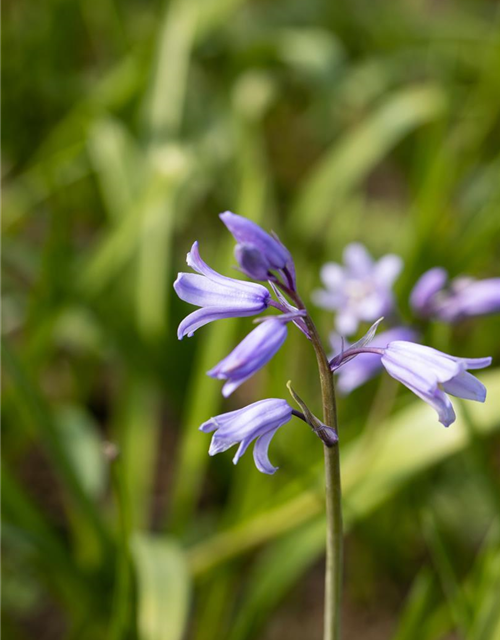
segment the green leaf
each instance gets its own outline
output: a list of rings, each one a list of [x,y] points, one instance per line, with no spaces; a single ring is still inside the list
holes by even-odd
[[[106,467],[101,438],[99,436],[96,425],[84,409],[75,405],[64,405],[57,408],[55,424],[58,431],[58,436],[69,460],[72,465],[82,487],[92,498],[97,499],[105,488],[106,476]]]
[[[137,534],[132,541],[132,553],[138,579],[138,634],[140,640],[181,640],[187,625],[191,586],[185,556],[181,548],[171,540],[146,534]]]
[[[146,128],[151,140],[157,142],[177,133],[183,113],[184,100],[192,46],[194,40],[197,12],[194,0],[175,0],[169,4],[161,27],[153,77],[147,102]]]

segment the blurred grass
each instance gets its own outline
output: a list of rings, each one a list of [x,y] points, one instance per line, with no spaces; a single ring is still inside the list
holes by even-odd
[[[264,396],[284,396],[288,378],[313,407],[320,401],[307,344],[296,334],[263,373],[223,404],[219,384],[204,375],[250,327],[250,320],[228,321],[202,329],[193,339],[177,343],[176,326],[189,309],[172,296],[172,283],[192,242],[198,238],[205,260],[231,275],[232,243],[216,215],[228,208],[276,230],[295,256],[304,298],[317,284],[321,261],[339,258],[345,242],[362,240],[375,255],[394,250],[405,258],[405,270],[396,287],[404,318],[409,319],[407,295],[421,271],[442,264],[453,275],[498,276],[500,261],[500,75],[500,35],[497,3],[481,0],[374,2],[199,0],[87,3],[51,0],[45,6],[9,2],[4,8],[3,55],[3,297],[4,371],[2,477],[3,549],[2,625],[7,638],[129,639],[154,640],[277,637],[274,622],[281,618],[286,637],[319,637],[322,612],[303,607],[306,590],[321,602],[322,508],[321,463],[317,440],[294,422],[274,439],[271,455],[281,469],[272,479],[258,474],[248,456],[234,469],[228,455],[208,458],[208,440],[196,427],[210,416]],[[458,423],[445,432],[428,409],[402,390],[376,380],[340,402],[349,551],[347,557],[346,606],[362,612],[374,607],[391,621],[395,640],[445,640],[453,632],[465,640],[496,640],[499,635],[499,377],[494,371],[483,374],[490,394],[485,406],[457,406]],[[498,363],[498,317],[476,319],[451,329],[422,325],[423,338],[457,355],[492,355]],[[346,640],[366,633],[347,619]],[[333,319],[317,312],[318,323],[326,336]]]

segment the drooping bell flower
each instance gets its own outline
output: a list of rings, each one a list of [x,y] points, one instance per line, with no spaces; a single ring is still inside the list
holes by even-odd
[[[235,257],[242,271],[253,279],[262,281],[271,280],[275,277],[273,271],[280,272],[285,278],[285,283],[290,289],[295,290],[295,270],[293,260],[290,253],[277,237],[268,233],[255,223],[229,211],[219,214],[222,221],[238,243],[235,249]]]
[[[447,427],[455,421],[456,417],[452,404],[447,394],[460,398],[484,402],[486,397],[486,389],[483,384],[467,371],[490,366],[492,358],[488,357],[471,359],[455,357],[426,346],[414,343],[402,341],[390,342],[383,352],[381,359],[382,364],[390,375],[407,387],[431,406],[438,414],[440,422]]]
[[[247,282],[223,276],[212,269],[201,259],[196,241],[187,255],[187,263],[196,273],[179,273],[174,285],[177,295],[183,300],[200,308],[187,316],[180,324],[178,330],[178,338],[182,339],[185,335],[192,336],[195,330],[212,321],[225,318],[250,316],[258,314],[270,306],[271,296],[268,290],[260,284]]]
[[[451,402],[447,394],[461,398],[484,402],[486,395],[486,390],[483,384],[467,371],[488,367],[493,359],[489,357],[472,359],[455,357],[421,344],[400,340],[392,341],[384,348],[368,345],[373,338],[381,319],[374,324],[363,338],[353,345],[342,351],[330,361],[331,371],[336,371],[355,358],[370,354],[381,358],[381,364],[391,376],[403,384],[437,411],[440,422],[445,426],[452,424],[456,418]]]
[[[324,265],[319,274],[325,288],[313,292],[313,302],[320,307],[332,311],[336,311],[335,324],[336,329],[342,336],[350,336],[356,332],[360,322],[372,322],[378,317],[391,314],[394,307],[393,285],[402,268],[402,260],[399,256],[391,254],[386,255],[376,262],[372,258],[364,246],[358,243],[352,243],[345,248],[343,256],[344,265],[331,262]]]
[[[207,421],[201,425],[200,430],[206,433],[214,432],[209,450],[211,456],[227,450],[236,444],[240,444],[232,462],[236,464],[251,443],[255,441],[253,452],[254,460],[258,470],[267,474],[274,474],[277,468],[270,463],[268,455],[268,447],[277,430],[292,418],[292,408],[285,400],[272,398],[259,401],[238,410],[222,414]]]
[[[414,287],[410,296],[410,303],[415,313],[424,318],[436,318],[446,322],[453,323],[466,318],[500,312],[500,278],[492,278],[479,280],[464,276],[453,279],[447,286],[448,274],[443,268],[433,268],[423,274]]]
[[[271,360],[283,344],[287,336],[287,322],[291,321],[298,314],[284,314],[280,316],[271,316],[265,319],[235,347],[231,353],[207,373],[211,377],[228,381],[223,385],[222,393],[224,397],[228,397],[231,393]]]

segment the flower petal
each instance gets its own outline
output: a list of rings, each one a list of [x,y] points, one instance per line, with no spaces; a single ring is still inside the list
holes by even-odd
[[[435,409],[438,414],[438,419],[445,427],[449,427],[456,419],[456,415],[452,403],[446,394],[442,391],[438,389],[434,393],[429,395],[421,393],[417,390],[409,387],[414,393],[428,403],[431,407]]]
[[[389,289],[392,286],[399,275],[403,267],[403,261],[400,256],[393,254],[387,254],[378,261],[375,266],[375,276],[378,282]]]
[[[254,309],[254,313],[258,313],[266,308],[269,292],[263,287],[268,296],[259,291],[251,291],[239,288],[239,281],[233,280],[230,286],[220,284],[201,275],[186,273],[179,273],[174,285],[175,291],[181,300],[200,307],[207,307],[216,306],[230,308]]]
[[[212,456],[225,451],[237,444],[236,440],[234,441],[220,437],[216,432],[212,438],[209,450],[209,455]]]
[[[456,397],[483,402],[486,400],[486,387],[474,376],[467,372],[463,372],[452,379],[442,384],[443,390],[447,393]]]
[[[338,313],[335,319],[335,326],[339,334],[346,336],[349,336],[356,332],[359,322],[357,317],[347,309]]]
[[[345,296],[339,293],[329,290],[317,289],[312,292],[311,297],[314,304],[319,307],[328,310],[335,311],[344,304],[345,300]]]
[[[278,467],[274,467],[269,461],[268,452],[269,445],[277,430],[273,430],[258,438],[254,446],[253,454],[255,463],[258,470],[264,473],[271,475],[275,473],[278,469]]]
[[[474,370],[484,368],[490,366],[492,362],[492,357],[484,357],[482,358],[455,358],[460,362],[464,363],[466,368]]]
[[[372,273],[374,266],[373,260],[365,247],[360,243],[351,243],[345,247],[343,255],[343,260],[349,271],[354,275],[363,277]]]
[[[320,277],[323,283],[328,290],[335,291],[343,286],[345,278],[345,273],[342,266],[334,262],[330,262],[323,265],[320,271]]]
[[[232,461],[236,464],[252,441],[258,440],[254,451],[255,461],[259,470],[265,473],[273,473],[277,470],[271,465],[267,456],[267,451],[270,441],[277,430],[292,418],[292,407],[283,399],[272,398],[259,401],[242,409],[217,416],[201,425],[200,430],[207,432],[217,431],[213,435],[209,451],[210,455],[214,455],[220,452],[225,451],[239,442],[238,449]]]
[[[197,329],[213,321],[233,317],[243,317],[253,315],[259,311],[253,310],[231,310],[224,307],[204,307],[196,310],[183,319],[179,325],[177,334],[180,341],[185,336],[191,337]]]
[[[203,275],[210,281],[219,285],[224,288],[228,288],[233,290],[238,289],[240,293],[249,297],[269,297],[269,292],[265,287],[256,283],[252,283],[228,277],[218,273],[206,264],[202,259],[199,252],[198,242],[196,240],[187,256],[186,260],[188,265],[199,274]]]
[[[279,242],[255,223],[241,216],[235,214],[227,210],[219,216],[238,243],[243,244],[250,244],[257,248],[267,260],[273,269],[283,269],[291,259],[290,252]]]
[[[433,371],[426,370],[425,367],[414,367],[412,363],[390,355],[386,353],[381,358],[382,365],[392,377],[413,390],[418,389],[421,393],[431,394],[437,389],[438,381]]]
[[[437,385],[432,385],[409,369],[406,369],[382,357],[382,363],[390,375],[403,384],[414,393],[435,409],[438,414],[438,419],[444,426],[448,427],[456,418],[451,402],[444,392],[437,387]]]
[[[380,289],[363,296],[356,304],[356,314],[359,319],[368,322],[389,312],[393,306],[393,298],[391,292],[381,289]]]
[[[385,355],[397,361],[405,367],[407,362],[412,371],[419,372],[424,376],[428,373],[429,376],[434,376],[437,381],[441,383],[451,379],[467,368],[465,362],[461,359],[450,356],[425,345],[403,341],[393,341],[388,345]]]
[[[252,442],[252,438],[248,438],[248,439],[241,441],[241,442],[234,457],[233,458],[233,464],[237,464],[239,460],[246,451],[248,447],[251,443]]]
[[[283,345],[287,335],[286,322],[282,321],[279,315],[276,319],[272,318],[265,320],[243,339],[231,353],[208,372],[208,376],[229,381],[223,386],[223,394],[226,398],[238,387],[267,363]]]
[[[241,243],[236,245],[234,253],[237,261],[242,271],[250,277],[256,280],[266,281],[270,278],[269,269],[269,263],[263,257],[261,253],[254,245]]]

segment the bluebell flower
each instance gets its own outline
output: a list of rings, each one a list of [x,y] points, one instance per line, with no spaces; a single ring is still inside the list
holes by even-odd
[[[201,308],[188,315],[180,324],[178,330],[178,338],[182,339],[185,335],[192,336],[195,330],[212,321],[224,318],[252,316],[260,313],[270,305],[271,296],[268,290],[260,284],[247,282],[223,276],[212,269],[201,259],[196,241],[187,255],[187,263],[196,273],[179,273],[174,285],[177,295],[183,300]]]
[[[347,362],[337,370],[337,378],[336,387],[340,393],[346,395],[376,376],[383,368],[381,361],[380,355],[376,353],[363,353]],[[370,343],[371,347],[378,347],[385,348],[392,341],[403,341],[414,342],[417,338],[417,334],[412,328],[402,327],[395,327],[376,335]],[[339,350],[339,338],[338,334],[333,334],[330,339],[332,346],[336,352]]]
[[[356,333],[360,322],[371,322],[377,318],[391,313],[394,307],[392,288],[402,268],[401,257],[391,254],[386,255],[376,262],[371,257],[364,246],[358,243],[347,245],[343,255],[344,266],[332,262],[325,264],[321,270],[320,276],[325,288],[313,292],[313,301],[320,307],[336,312],[335,322],[336,330],[345,337]]]
[[[462,398],[484,402],[486,395],[486,389],[480,381],[468,372],[469,369],[479,369],[489,366],[493,360],[489,357],[472,359],[455,357],[420,344],[399,340],[389,342],[386,347],[373,346],[373,340],[377,327],[381,320],[380,318],[360,341],[341,352],[330,361],[331,371],[336,371],[355,358],[367,355],[380,356],[382,365],[391,376],[406,386],[436,410],[440,421],[444,426],[449,426],[456,418],[451,402],[447,394]]]
[[[494,278],[479,280],[463,277],[453,279],[448,294],[438,299],[437,304],[436,314],[442,321],[455,322],[465,318],[496,313],[500,313],[500,278]]]
[[[295,290],[295,270],[293,260],[290,253],[277,237],[267,233],[257,224],[239,215],[227,211],[219,215],[221,219],[238,243],[235,249],[235,257],[242,271],[253,279],[262,281],[274,279],[273,271],[281,272],[285,277],[285,283],[290,289]]]
[[[430,317],[453,323],[466,318],[500,312],[500,278],[492,278],[479,280],[464,276],[453,279],[448,285],[448,274],[444,269],[434,268],[423,274],[414,287],[410,296],[410,302],[413,309],[418,316],[426,318]]]
[[[486,397],[486,389],[480,381],[467,371],[471,369],[480,369],[491,365],[490,357],[472,359],[455,357],[426,346],[404,341],[393,341],[382,352],[381,362],[389,374],[407,387],[437,411],[441,423],[447,427],[455,421],[456,417],[452,404],[447,394],[460,398],[484,402]]]
[[[223,414],[210,419],[200,426],[200,430],[206,433],[214,432],[209,450],[211,456],[227,450],[238,443],[240,445],[232,461],[235,465],[255,439],[253,454],[255,463],[259,471],[272,475],[278,469],[270,463],[268,455],[268,447],[277,430],[292,418],[292,408],[285,400],[272,398],[259,401],[238,410]]]
[[[415,285],[410,295],[410,305],[416,314],[422,317],[429,317],[435,313],[435,304],[437,296],[443,289],[448,279],[448,274],[442,267],[435,267],[425,272],[419,279]]]
[[[280,316],[272,316],[267,318],[241,341],[231,353],[207,373],[211,377],[227,381],[223,387],[222,392],[223,396],[227,397],[237,388],[267,363],[280,349],[287,337],[287,329],[286,324],[291,318],[291,314]]]

